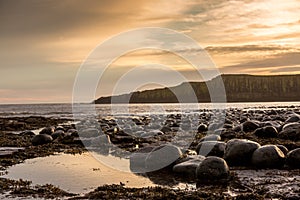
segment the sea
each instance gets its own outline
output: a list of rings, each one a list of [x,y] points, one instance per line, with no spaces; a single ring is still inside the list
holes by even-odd
[[[179,113],[183,113],[196,112],[200,110],[207,110],[216,108],[229,109],[233,108],[246,110],[244,109],[280,109],[289,107],[294,106],[300,106],[300,101],[296,102],[253,102],[231,103],[199,103],[197,104],[193,103],[175,104],[177,103],[154,104],[100,104],[92,105],[98,115],[103,116],[112,115],[116,113],[118,114],[141,115],[160,114]],[[69,103],[65,103],[59,104],[0,104],[0,117],[18,117],[39,116],[59,118],[66,118],[71,119],[74,115],[81,114],[77,112],[84,112],[84,109],[73,109],[73,105]],[[79,107],[85,107],[89,108],[92,106],[89,104],[83,104]]]

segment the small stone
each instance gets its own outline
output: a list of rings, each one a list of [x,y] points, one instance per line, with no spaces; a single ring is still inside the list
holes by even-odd
[[[208,130],[208,129],[207,125],[203,124],[200,124],[198,127],[198,132],[204,132]]]
[[[242,130],[245,132],[250,132],[256,130],[258,127],[259,129],[259,124],[257,122],[251,121],[250,120],[248,121],[243,122],[242,126]]]

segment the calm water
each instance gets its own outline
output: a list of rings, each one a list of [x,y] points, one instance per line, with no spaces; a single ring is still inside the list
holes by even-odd
[[[0,103],[0,117],[21,116],[41,116],[61,118],[72,118],[73,116],[72,104],[29,104],[1,105]],[[211,109],[216,107],[214,106],[220,106],[220,104],[202,103],[198,104],[130,104],[128,108],[125,104],[114,105],[113,111],[117,112],[133,114],[158,114],[180,112],[197,112],[197,110],[206,109]],[[221,108],[236,108],[243,109],[256,108],[279,107],[296,106],[300,106],[300,102],[252,102],[250,103],[231,103],[221,104]],[[100,105],[95,105],[96,113],[102,116],[111,115],[111,105],[105,104],[98,104]],[[90,105],[81,105],[84,107],[88,107]]]

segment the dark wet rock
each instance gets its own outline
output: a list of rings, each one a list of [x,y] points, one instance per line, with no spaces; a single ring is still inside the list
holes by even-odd
[[[199,142],[208,141],[220,141],[221,139],[222,138],[218,135],[213,134],[209,135],[204,136],[206,137],[201,138]]]
[[[254,132],[254,133],[257,137],[266,138],[271,138],[278,137],[278,132],[276,128],[272,126],[267,126],[265,127],[256,129]]]
[[[62,130],[56,130],[55,132],[51,134],[51,135],[53,139],[54,140],[58,138],[62,138],[66,136],[66,133]]]
[[[196,152],[200,155],[207,156],[212,156],[223,157],[224,155],[226,144],[227,143],[216,141],[203,141],[198,144],[196,148]]]
[[[276,145],[284,154],[286,156],[288,152],[288,149],[283,145]]]
[[[83,130],[82,129],[79,133],[79,136],[85,138],[87,138],[96,137],[100,135],[100,131],[98,129],[94,128],[88,128]]]
[[[130,155],[130,170],[135,173],[142,173],[147,172],[147,170],[145,164],[146,159],[148,155],[154,148],[155,147],[149,146],[147,147],[142,148]]]
[[[236,126],[235,126],[231,129],[236,132],[240,132],[242,129],[242,125],[238,125]]]
[[[196,156],[194,156],[190,159],[184,162],[182,162],[173,166],[173,172],[177,173],[181,175],[186,175],[194,177],[196,176],[196,170],[197,168],[200,164],[205,158],[204,156],[198,155]]]
[[[288,119],[285,121],[288,123],[295,122],[299,122],[300,120],[300,115],[296,114],[291,114],[293,115],[290,115]]]
[[[290,167],[293,168],[298,168],[299,170],[300,166],[300,148],[296,148],[298,149],[295,149],[291,151],[287,154],[286,164]]]
[[[283,126],[281,133],[280,131],[278,137],[283,139],[296,140],[300,140],[300,124],[296,122],[292,123],[290,123]]]
[[[173,145],[167,144],[155,148],[150,152],[146,159],[145,164],[146,167],[148,171],[154,171],[159,170],[166,167],[171,166],[172,166],[173,163],[182,156],[182,152],[181,152],[180,148],[177,147]]]
[[[261,145],[256,142],[244,139],[232,139],[227,142],[224,155],[224,158],[230,166],[248,166],[251,162],[252,155],[254,151],[260,147],[260,146]]]
[[[67,133],[74,137],[79,137],[78,131],[75,129],[68,129]]]
[[[266,145],[260,147],[253,152],[252,159],[252,164],[257,168],[281,168],[284,164],[285,160],[285,156],[283,152],[275,145]]]
[[[65,128],[62,126],[56,126],[55,131],[56,131],[60,130],[65,131]]]
[[[276,128],[278,130],[276,131],[281,131],[282,125],[283,124],[277,121],[266,121],[262,123],[263,128],[264,127],[268,126],[272,126]]]
[[[47,127],[43,129],[38,133],[41,134],[46,134],[51,135],[53,132],[54,134],[55,128],[53,127]]]
[[[294,123],[287,123],[282,127],[282,131],[288,130],[291,129],[300,129],[300,123],[296,122],[292,122]]]
[[[206,182],[208,181],[217,182],[221,180],[225,180],[229,178],[230,172],[229,174],[229,169],[225,160],[221,158],[212,156],[210,157],[208,157],[204,160],[201,163],[197,168],[196,171],[197,180],[200,182]]]
[[[259,129],[259,124],[257,122],[248,120],[242,123],[242,130],[245,132],[250,132],[256,130],[258,127]]]
[[[204,132],[208,130],[208,129],[207,125],[203,124],[200,124],[198,127],[198,132]]]
[[[32,144],[36,146],[37,145],[41,145],[45,144],[50,143],[54,140],[53,139],[50,135],[46,134],[41,134],[39,135],[35,135],[32,139]]]

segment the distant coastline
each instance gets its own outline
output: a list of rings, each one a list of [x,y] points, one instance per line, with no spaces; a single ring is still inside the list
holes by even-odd
[[[176,86],[168,88],[162,88],[150,90],[140,91],[114,96],[100,97],[92,102],[98,104],[119,103],[128,103],[129,98],[131,103],[178,103],[178,100],[172,91],[176,91],[176,94],[186,97],[179,102],[184,103],[196,103],[191,101],[193,94],[195,94],[199,103],[211,102],[208,86],[213,89],[218,88],[220,84],[218,82],[222,77],[226,93],[226,102],[271,102],[300,101],[300,74],[292,75],[258,75],[236,74],[224,74],[205,82],[190,82],[192,90],[189,91],[186,82]]]

